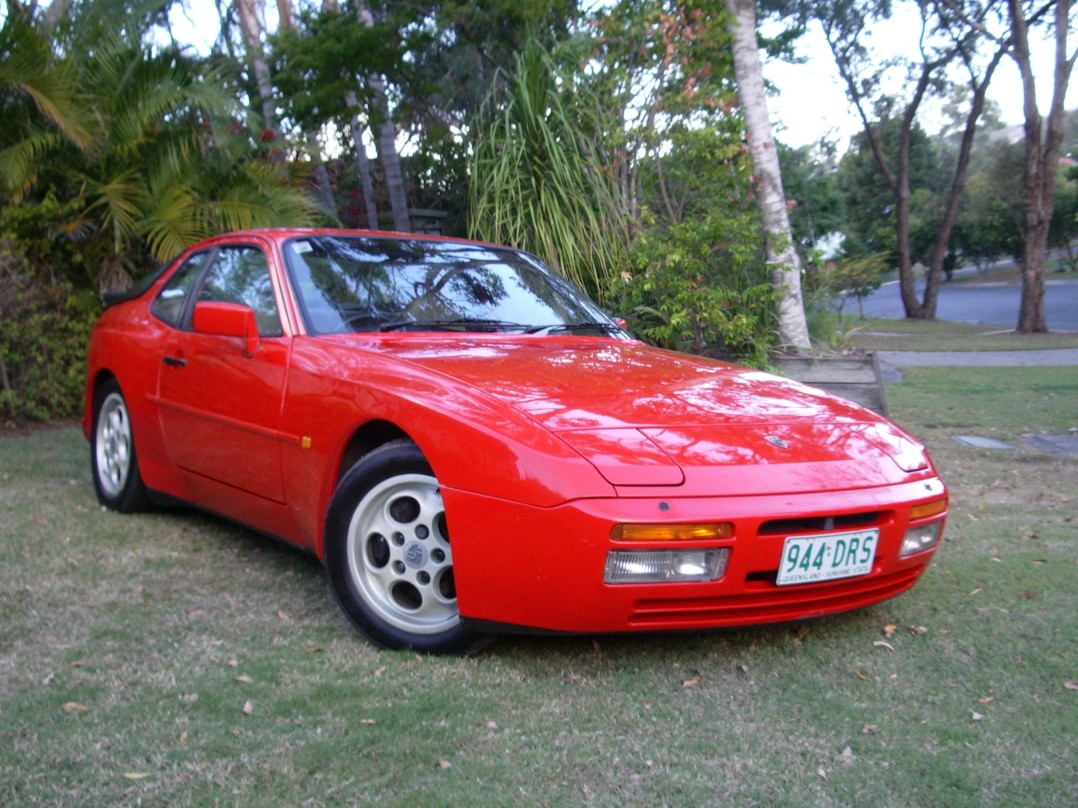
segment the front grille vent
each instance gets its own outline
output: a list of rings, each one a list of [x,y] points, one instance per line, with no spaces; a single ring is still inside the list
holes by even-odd
[[[759,536],[782,536],[821,533],[870,527],[877,525],[881,515],[879,511],[869,513],[847,514],[835,516],[819,517],[804,517],[769,521],[762,524],[758,532]]]

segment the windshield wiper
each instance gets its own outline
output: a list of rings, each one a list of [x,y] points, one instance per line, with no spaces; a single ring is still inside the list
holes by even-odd
[[[476,327],[480,330],[487,331],[494,331],[510,329],[524,331],[529,328],[525,325],[513,322],[493,319],[463,317],[452,319],[415,321],[417,320],[398,321],[385,323],[379,328],[383,332],[406,330],[415,330],[420,331],[429,329],[442,330],[455,330],[452,326],[461,326]],[[459,330],[471,330],[465,328]]]
[[[622,333],[622,329],[617,324],[585,321],[583,322],[558,324],[536,325],[527,328],[525,333],[532,334],[559,332],[570,332],[594,330],[605,334],[618,335]]]

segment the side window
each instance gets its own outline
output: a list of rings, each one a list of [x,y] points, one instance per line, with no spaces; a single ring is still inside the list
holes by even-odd
[[[167,282],[151,306],[152,315],[175,327],[180,327],[186,303],[199,272],[204,265],[209,254],[208,252],[200,252],[189,257]]]
[[[283,332],[268,266],[264,255],[259,248],[244,246],[230,246],[221,248],[207,276],[199,295],[200,300],[205,300],[245,304],[254,310],[261,335],[265,337],[281,336]]]

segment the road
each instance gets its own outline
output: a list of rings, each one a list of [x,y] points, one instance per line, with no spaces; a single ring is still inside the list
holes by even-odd
[[[936,316],[939,320],[984,324],[1012,330],[1017,326],[1021,289],[1016,283],[980,283],[974,280],[941,283]],[[1051,331],[1078,331],[1078,280],[1052,280],[1050,274],[1046,282],[1045,305],[1047,323]],[[905,316],[897,282],[889,282],[864,300],[865,317],[901,318]],[[846,305],[846,313],[857,313],[857,300],[850,300]],[[919,286],[919,296],[924,287]]]

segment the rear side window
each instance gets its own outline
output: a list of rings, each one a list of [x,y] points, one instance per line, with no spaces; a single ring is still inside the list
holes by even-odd
[[[172,275],[154,301],[151,307],[152,314],[172,326],[179,328],[183,317],[186,304],[198,275],[209,255],[208,250],[190,256],[178,270]]]

